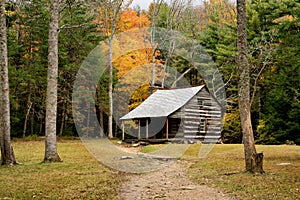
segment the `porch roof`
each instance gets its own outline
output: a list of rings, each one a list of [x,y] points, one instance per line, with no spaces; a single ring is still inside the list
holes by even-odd
[[[120,118],[120,120],[126,120],[142,118],[162,117],[166,117],[168,116],[183,106],[194,96],[203,88],[206,86],[201,84],[201,86],[185,88],[175,89],[162,90],[158,90],[148,97],[144,102],[134,109],[127,114]]]

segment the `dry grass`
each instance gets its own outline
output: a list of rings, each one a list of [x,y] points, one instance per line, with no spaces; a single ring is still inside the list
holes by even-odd
[[[155,145],[150,145],[144,146],[141,150],[142,153],[151,153],[161,149],[166,145],[162,144],[157,144]]]
[[[19,141],[13,143],[16,156],[19,162],[23,165],[11,167],[0,167],[0,199],[87,199],[117,199],[117,189],[122,177],[117,173],[115,173],[101,165],[89,154],[80,141],[63,141],[58,143],[58,150],[63,162],[59,163],[41,163],[44,155],[44,141],[31,141],[23,142]]]
[[[59,142],[58,147],[60,155],[63,160],[63,163],[42,164],[44,145],[44,141],[30,141],[24,142],[18,141],[13,144],[18,161],[23,163],[23,165],[11,167],[0,167],[0,199],[106,199],[117,199],[117,191],[121,182],[125,179],[122,174],[114,172],[99,164],[97,160],[90,155],[80,141],[63,141]],[[254,175],[243,172],[244,168],[243,145],[216,145],[210,154],[206,157],[201,159],[197,157],[201,145],[191,145],[191,146],[182,158],[182,159],[193,163],[188,171],[190,178],[195,182],[199,184],[205,184],[211,187],[221,188],[225,192],[238,196],[241,199],[292,199],[290,200],[300,199],[300,147],[283,145],[279,146],[257,146],[258,151],[263,151],[265,156],[264,163],[264,169],[266,173],[262,175]],[[151,152],[160,149],[164,145],[148,145],[141,151],[146,152]]]
[[[194,144],[186,153],[183,158],[191,161],[195,163],[189,168],[189,175],[193,181],[199,184],[205,184],[212,187],[220,188],[227,192],[237,196],[241,199],[260,199],[270,199],[274,200],[291,199],[291,200],[300,199],[300,147],[283,145],[277,146],[257,146],[257,150],[260,152],[264,152],[264,169],[266,173],[262,175],[255,175],[243,172],[244,166],[243,145],[216,145],[212,152],[205,158],[201,159],[195,158],[200,147]]]

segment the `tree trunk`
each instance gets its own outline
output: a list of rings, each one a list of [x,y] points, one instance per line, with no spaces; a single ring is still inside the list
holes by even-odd
[[[152,68],[152,72],[151,81],[150,83],[153,88],[155,86],[156,70],[156,60],[155,56],[156,46],[154,39],[155,39],[156,29],[156,19],[158,15],[160,8],[163,2],[162,0],[153,0],[154,6],[153,10],[151,14],[151,22],[150,37],[150,41],[152,52],[151,50]]]
[[[45,153],[44,162],[52,162],[61,161],[61,160],[57,152],[56,131],[57,109],[57,89],[58,67],[58,42],[59,20],[59,0],[51,0],[50,9],[50,24],[49,28],[48,51],[48,65],[47,86],[46,109],[46,118],[45,122],[46,126],[45,135],[46,136],[45,143]]]
[[[112,26],[111,30],[111,34],[109,37],[109,108],[108,127],[108,136],[109,138],[113,138],[113,42],[116,30],[117,17],[120,11],[121,5],[122,7],[123,0],[119,1],[121,2],[116,2],[116,4],[112,4],[113,15],[111,20],[112,22],[111,26]]]
[[[237,63],[239,67],[239,104],[241,124],[243,136],[245,159],[246,171],[254,173],[263,173],[262,164],[263,154],[261,153],[257,154],[255,146],[252,126],[251,119],[250,92],[250,71],[248,61],[248,57],[247,40],[246,17],[246,0],[237,0],[237,13],[238,45],[238,56]]]
[[[43,120],[44,119],[40,120],[39,127],[39,133],[41,134],[43,131]]]
[[[87,118],[86,127],[86,131],[85,136],[87,137],[91,137],[92,135],[90,133],[90,118],[91,108],[91,104],[92,103],[88,102],[87,109]]]
[[[28,95],[27,104],[26,108],[27,107],[26,111],[27,110],[26,112],[24,124],[23,131],[23,138],[24,138],[26,137],[27,125],[30,112],[32,104],[32,102],[30,102],[30,96],[32,95]]]
[[[11,128],[10,121],[10,112],[9,89],[8,68],[7,45],[6,25],[5,6],[5,1],[1,1],[0,10],[0,67],[0,87],[1,91],[0,102],[0,136],[1,158],[1,165],[10,165],[17,164],[11,144],[10,135]]]
[[[31,114],[30,121],[31,121],[30,124],[30,135],[36,134],[34,128],[35,130],[34,126],[35,118],[35,99],[36,95],[35,97],[35,92],[33,92],[32,106],[31,110]],[[34,86],[34,90],[36,90],[35,88]]]
[[[113,47],[114,29],[113,29],[112,33],[109,39],[109,109],[108,126],[108,138],[113,138],[113,127],[112,129],[113,123],[113,97],[112,93],[113,87],[113,66],[112,59]],[[113,25],[114,27],[114,24]]]
[[[101,1],[100,5],[104,8],[103,26],[104,26],[106,30],[105,33],[107,37],[108,35],[109,45],[108,59],[109,75],[109,104],[108,123],[108,138],[113,138],[113,85],[113,42],[115,34],[117,30],[117,23],[118,17],[123,9],[125,10],[132,2],[132,0],[128,1],[120,0],[115,0],[113,1]],[[107,23],[107,19],[109,22],[111,23]]]
[[[104,119],[103,112],[104,111],[100,110],[100,118],[99,116],[100,120],[99,118],[100,124],[100,138],[104,138]]]
[[[67,110],[66,104],[67,104],[65,99],[64,98],[62,105],[63,103],[62,107],[62,110],[61,123],[59,134],[59,136],[63,136],[63,132],[65,123],[66,115],[66,108]]]
[[[154,42],[155,34],[155,20],[156,6],[158,5],[155,5],[154,10],[152,14],[152,21],[150,35],[151,51],[151,56],[152,68],[151,85],[153,88],[155,85],[155,81],[156,69],[156,65],[155,60],[156,62],[155,55],[155,40]]]

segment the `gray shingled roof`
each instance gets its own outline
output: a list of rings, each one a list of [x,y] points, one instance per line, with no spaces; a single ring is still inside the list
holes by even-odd
[[[204,85],[201,86],[178,89],[162,90],[158,90],[148,97],[144,102],[124,116],[119,119],[121,120],[125,120],[141,118],[160,117],[166,117],[173,113],[184,105],[204,87]]]

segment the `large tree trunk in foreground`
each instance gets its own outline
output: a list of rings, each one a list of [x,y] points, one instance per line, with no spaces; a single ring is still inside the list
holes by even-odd
[[[257,153],[255,148],[253,132],[251,120],[250,91],[250,72],[247,53],[248,54],[247,46],[246,13],[246,0],[237,0],[237,15],[238,43],[238,58],[237,63],[239,67],[239,104],[241,124],[243,136],[244,149],[245,157],[246,170],[253,173],[263,173],[263,153]]]
[[[0,135],[1,157],[1,165],[10,165],[17,164],[11,144],[10,137],[11,126],[10,125],[10,112],[9,89],[8,69],[7,46],[6,24],[5,7],[5,1],[1,1],[0,10],[0,67],[0,105]]]
[[[59,156],[57,152],[56,129],[57,111],[57,89],[58,67],[58,42],[59,20],[59,0],[51,0],[50,11],[50,23],[49,30],[48,53],[48,65],[47,86],[46,109],[46,118],[45,125],[46,123],[45,137],[46,135],[45,144],[45,153],[44,162],[52,162],[61,161]]]

